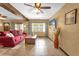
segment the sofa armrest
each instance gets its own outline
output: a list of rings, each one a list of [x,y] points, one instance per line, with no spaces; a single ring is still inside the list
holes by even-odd
[[[14,46],[15,45],[15,41],[14,38],[10,37],[2,36],[0,38],[0,43],[5,46]]]

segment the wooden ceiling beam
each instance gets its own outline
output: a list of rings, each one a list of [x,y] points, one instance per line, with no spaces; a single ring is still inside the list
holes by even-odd
[[[24,19],[28,21],[28,18],[27,18],[14,7],[10,4],[8,3],[0,3],[0,6],[12,13],[17,16],[19,16],[19,15],[23,17]]]

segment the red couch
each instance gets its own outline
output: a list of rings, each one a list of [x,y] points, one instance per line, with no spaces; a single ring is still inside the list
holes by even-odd
[[[2,45],[6,47],[12,47],[24,40],[24,33],[23,35],[22,31],[14,30],[10,30],[12,31],[4,32],[0,32],[0,45]],[[10,32],[15,36],[13,37],[8,37],[5,35],[9,32]]]

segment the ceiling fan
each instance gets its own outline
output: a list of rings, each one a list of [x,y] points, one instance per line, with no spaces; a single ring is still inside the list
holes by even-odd
[[[24,3],[24,5],[32,7],[36,9],[42,13],[45,13],[40,9],[50,9],[52,7],[48,6],[42,6],[41,3],[34,3],[34,5],[35,6]]]
[[[5,16],[1,14],[0,13],[0,17],[5,18],[7,18],[7,16]]]

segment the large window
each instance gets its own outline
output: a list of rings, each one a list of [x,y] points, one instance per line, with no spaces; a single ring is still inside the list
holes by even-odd
[[[23,30],[21,31],[25,30],[23,28],[23,24],[15,24],[15,30]]]
[[[32,32],[45,32],[45,23],[32,23]]]

